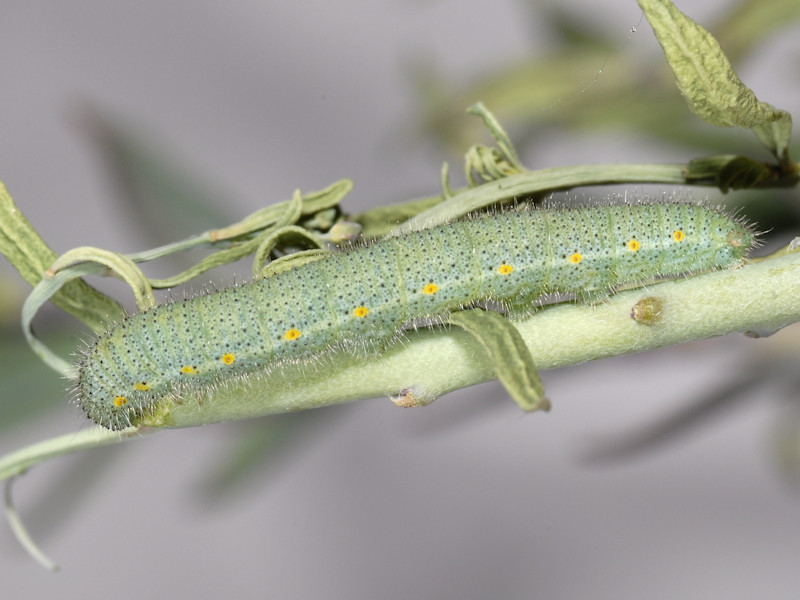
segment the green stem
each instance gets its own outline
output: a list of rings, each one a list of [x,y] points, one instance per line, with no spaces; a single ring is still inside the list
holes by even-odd
[[[625,183],[639,183],[685,185],[686,164],[599,164],[551,168],[511,175],[476,187],[457,191],[450,202],[442,202],[415,216],[394,229],[394,234],[402,234],[460,217],[467,213],[504,200],[522,198],[538,193],[565,190],[580,186]],[[709,182],[692,182],[696,185],[713,185]]]
[[[775,257],[734,270],[725,270],[618,293],[600,305],[566,303],[543,309],[516,324],[537,368],[548,369],[743,331],[775,331],[800,319],[800,251]],[[423,404],[451,391],[489,380],[496,376],[478,341],[458,329],[435,328],[408,332],[402,344],[396,344],[383,354],[368,357],[339,352],[326,359],[326,369],[309,369],[307,364],[290,365],[263,375],[253,374],[241,383],[242,390],[235,382],[225,386],[226,393],[217,393],[212,404],[192,402],[167,406],[147,424],[170,427],[195,426],[225,418],[243,418],[326,406],[366,398],[413,395]],[[638,321],[630,316],[636,306],[658,306],[658,311],[644,310]]]
[[[567,303],[546,308],[515,324],[538,369],[549,369],[733,333],[747,331],[772,332],[800,320],[800,251],[781,253],[736,270],[726,270],[621,292],[599,305]],[[368,357],[340,352],[331,356],[324,369],[309,369],[307,364],[291,364],[260,377],[255,374],[244,383],[250,393],[244,395],[232,383],[229,397],[220,397],[213,406],[186,403],[165,408],[158,425],[166,427],[194,426],[216,421],[218,412],[229,418],[242,418],[314,408],[381,396],[414,397],[420,407],[449,392],[495,378],[493,366],[482,358],[485,353],[476,338],[456,328],[409,331],[404,341],[382,354]],[[129,429],[116,433],[98,427],[35,444],[0,458],[0,480],[16,476],[39,462],[55,456],[123,440],[153,429]],[[658,311],[639,311],[637,320],[631,317],[634,308],[658,306]]]

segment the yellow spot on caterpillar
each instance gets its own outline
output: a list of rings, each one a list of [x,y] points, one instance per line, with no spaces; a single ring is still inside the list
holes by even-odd
[[[502,264],[497,269],[499,273],[503,275],[507,275],[511,273],[514,269],[512,265],[506,264]]]
[[[672,235],[673,239],[677,242],[681,242],[685,239],[685,235],[683,231],[679,230],[675,230]]]
[[[186,365],[181,368],[181,373],[186,374],[196,374],[197,372],[196,368],[194,366]]]
[[[426,294],[431,295],[435,294],[438,290],[439,289],[437,285],[433,283],[429,283],[424,286],[422,291]]]
[[[632,239],[628,242],[627,246],[629,250],[635,252],[639,250],[641,246],[640,242],[636,239]]]
[[[235,361],[235,357],[234,355],[230,353],[225,353],[221,358],[222,362],[226,364],[227,365],[232,365]]]
[[[366,316],[369,312],[369,308],[362,306],[358,306],[360,307],[356,307],[353,311],[353,314],[355,317],[362,318]]]
[[[301,336],[301,332],[299,330],[293,328],[289,330],[284,334],[284,338],[287,340],[292,341],[297,339]]]
[[[113,402],[115,407],[121,407],[128,403],[128,399],[122,396],[117,396],[114,400]]]
[[[150,389],[149,385],[145,382],[138,382],[134,385],[134,389],[138,391],[146,391]]]
[[[572,254],[569,258],[570,263],[574,264],[578,264],[582,261],[583,257],[580,253],[576,252],[576,253]]]

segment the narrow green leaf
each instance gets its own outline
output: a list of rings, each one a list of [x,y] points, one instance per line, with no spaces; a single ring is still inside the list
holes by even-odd
[[[36,285],[23,304],[21,315],[22,328],[27,342],[34,352],[49,366],[65,377],[72,378],[76,375],[72,361],[65,361],[52,351],[35,336],[31,324],[39,308],[46,303],[66,285],[87,275],[103,275],[110,271],[130,286],[136,299],[137,307],[142,311],[156,306],[156,301],[152,289],[143,273],[130,259],[120,254],[96,248],[80,247],[67,252],[54,261],[40,282]]]
[[[482,102],[478,102],[467,109],[467,113],[481,118],[495,140],[498,148],[502,154],[502,158],[510,172],[522,172],[527,170],[521,162],[513,145],[508,135],[494,115],[490,112]]]
[[[254,483],[260,485],[273,479],[279,470],[286,467],[300,449],[306,449],[319,440],[322,429],[331,425],[332,420],[345,413],[340,410],[316,410],[272,416],[236,423],[233,438],[220,455],[209,467],[200,484],[201,499],[210,503],[220,502]]]
[[[52,572],[56,572],[60,570],[60,566],[49,558],[35,543],[25,527],[13,504],[12,493],[13,477],[5,482],[4,504],[6,517],[9,525],[13,533],[22,547],[26,550],[33,559],[46,569]]]
[[[268,237],[274,230],[302,221],[303,225],[312,222],[317,215],[338,205],[341,200],[352,188],[352,181],[344,179],[334,183],[322,190],[312,192],[303,197],[297,190],[292,200],[278,203],[259,210],[231,225],[199,234],[182,241],[166,245],[152,250],[127,255],[133,262],[144,262],[197,247],[214,247],[222,241],[229,245],[207,256],[191,267],[174,276],[161,279],[149,279],[150,285],[154,288],[168,288],[182,284],[212,268],[228,264],[255,252],[264,239]],[[302,216],[309,216],[310,219],[303,221]],[[309,235],[314,237],[314,232],[309,230]]]
[[[759,102],[754,93],[740,81],[716,40],[709,32],[682,13],[668,0],[637,0],[651,25],[677,81],[680,90],[692,111],[709,124],[721,127],[737,127],[748,129],[779,117],[774,109],[767,104]]]
[[[445,196],[431,196],[395,204],[377,207],[361,213],[351,215],[349,219],[362,225],[362,235],[366,238],[377,238],[389,234],[396,226],[444,201]]]
[[[448,320],[450,324],[460,327],[474,337],[484,349],[497,377],[520,407],[526,411],[549,410],[550,404],[544,393],[544,389],[531,355],[520,333],[511,321],[497,313],[476,308],[469,310],[452,313]]]
[[[64,377],[71,379],[76,375],[73,363],[62,358],[36,337],[31,326],[32,321],[41,306],[49,301],[69,283],[87,275],[101,275],[108,270],[104,265],[97,263],[84,263],[61,270],[52,276],[44,277],[34,288],[23,304],[21,312],[21,322],[23,333],[30,348],[50,367]]]
[[[268,259],[272,252],[281,242],[285,243],[290,240],[293,240],[293,244],[312,250],[324,250],[323,244],[304,228],[296,226],[285,226],[275,231],[260,239],[260,243],[254,254],[252,271],[254,277],[258,277],[268,262]]]
[[[44,415],[48,410],[52,413],[54,406],[54,399],[61,400],[64,396],[65,381],[53,375],[41,361],[35,360],[25,347],[26,343],[21,330],[16,322],[19,318],[19,308],[13,326],[0,327],[0,435],[13,429],[25,422]],[[75,334],[59,331],[49,334],[48,339],[49,343],[56,348],[60,355],[68,355],[75,350]]]
[[[138,222],[137,232],[148,235],[153,242],[160,244],[167,240],[179,238],[213,227],[228,220],[225,209],[229,205],[233,195],[201,173],[199,169],[184,165],[165,149],[165,144],[143,133],[143,128],[91,105],[83,114],[84,129],[98,148],[100,156],[117,185],[119,196],[128,212],[129,219]]]
[[[683,166],[674,164],[594,164],[551,168],[511,175],[499,180],[485,183],[479,186],[460,190],[446,201],[440,202],[408,219],[392,231],[394,236],[448,222],[474,211],[506,201],[515,201],[519,199],[582,186],[603,184],[644,182],[654,183],[685,184]],[[394,208],[402,208],[401,204]]]
[[[93,426],[35,443],[0,457],[0,481],[17,476],[43,461],[59,456],[111,444],[116,444],[132,438],[139,438],[148,433],[153,433],[154,429],[130,427],[119,431],[112,431],[99,426]]]
[[[40,282],[44,273],[57,258],[56,253],[47,246],[28,220],[17,207],[4,185],[0,181],[0,254],[4,255],[28,283],[34,286]],[[124,314],[122,306],[82,281],[75,280],[64,286],[52,299],[52,303],[81,320],[95,331],[102,331],[108,323],[121,318]]]

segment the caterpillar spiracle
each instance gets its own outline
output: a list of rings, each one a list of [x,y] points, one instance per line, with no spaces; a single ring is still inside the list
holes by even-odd
[[[213,407],[216,392],[257,372],[268,372],[286,363],[314,359],[334,348],[364,348],[368,342],[391,343],[407,323],[441,319],[449,313],[487,300],[514,307],[529,305],[545,294],[574,294],[580,301],[597,298],[618,287],[643,285],[657,279],[741,265],[756,238],[750,226],[718,209],[691,203],[648,203],[572,208],[534,209],[479,216],[409,233],[341,252],[264,279],[154,308],[122,320],[88,346],[79,363],[75,396],[91,420],[111,430],[146,423],[156,415],[167,426],[170,408],[202,397],[205,406]]]

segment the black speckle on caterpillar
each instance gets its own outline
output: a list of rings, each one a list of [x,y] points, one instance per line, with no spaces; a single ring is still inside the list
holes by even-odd
[[[88,347],[79,363],[76,400],[92,420],[112,430],[151,422],[178,403],[212,401],[217,391],[256,372],[263,373],[288,362],[313,360],[336,348],[358,348],[391,343],[407,323],[440,319],[448,313],[486,301],[519,310],[548,294],[571,294],[584,301],[601,299],[617,287],[643,285],[653,280],[741,265],[756,237],[749,225],[714,208],[688,203],[662,203],[538,209],[480,216],[390,238],[317,260],[268,278],[152,309],[118,323]],[[214,420],[225,420],[236,415],[214,414]]]

